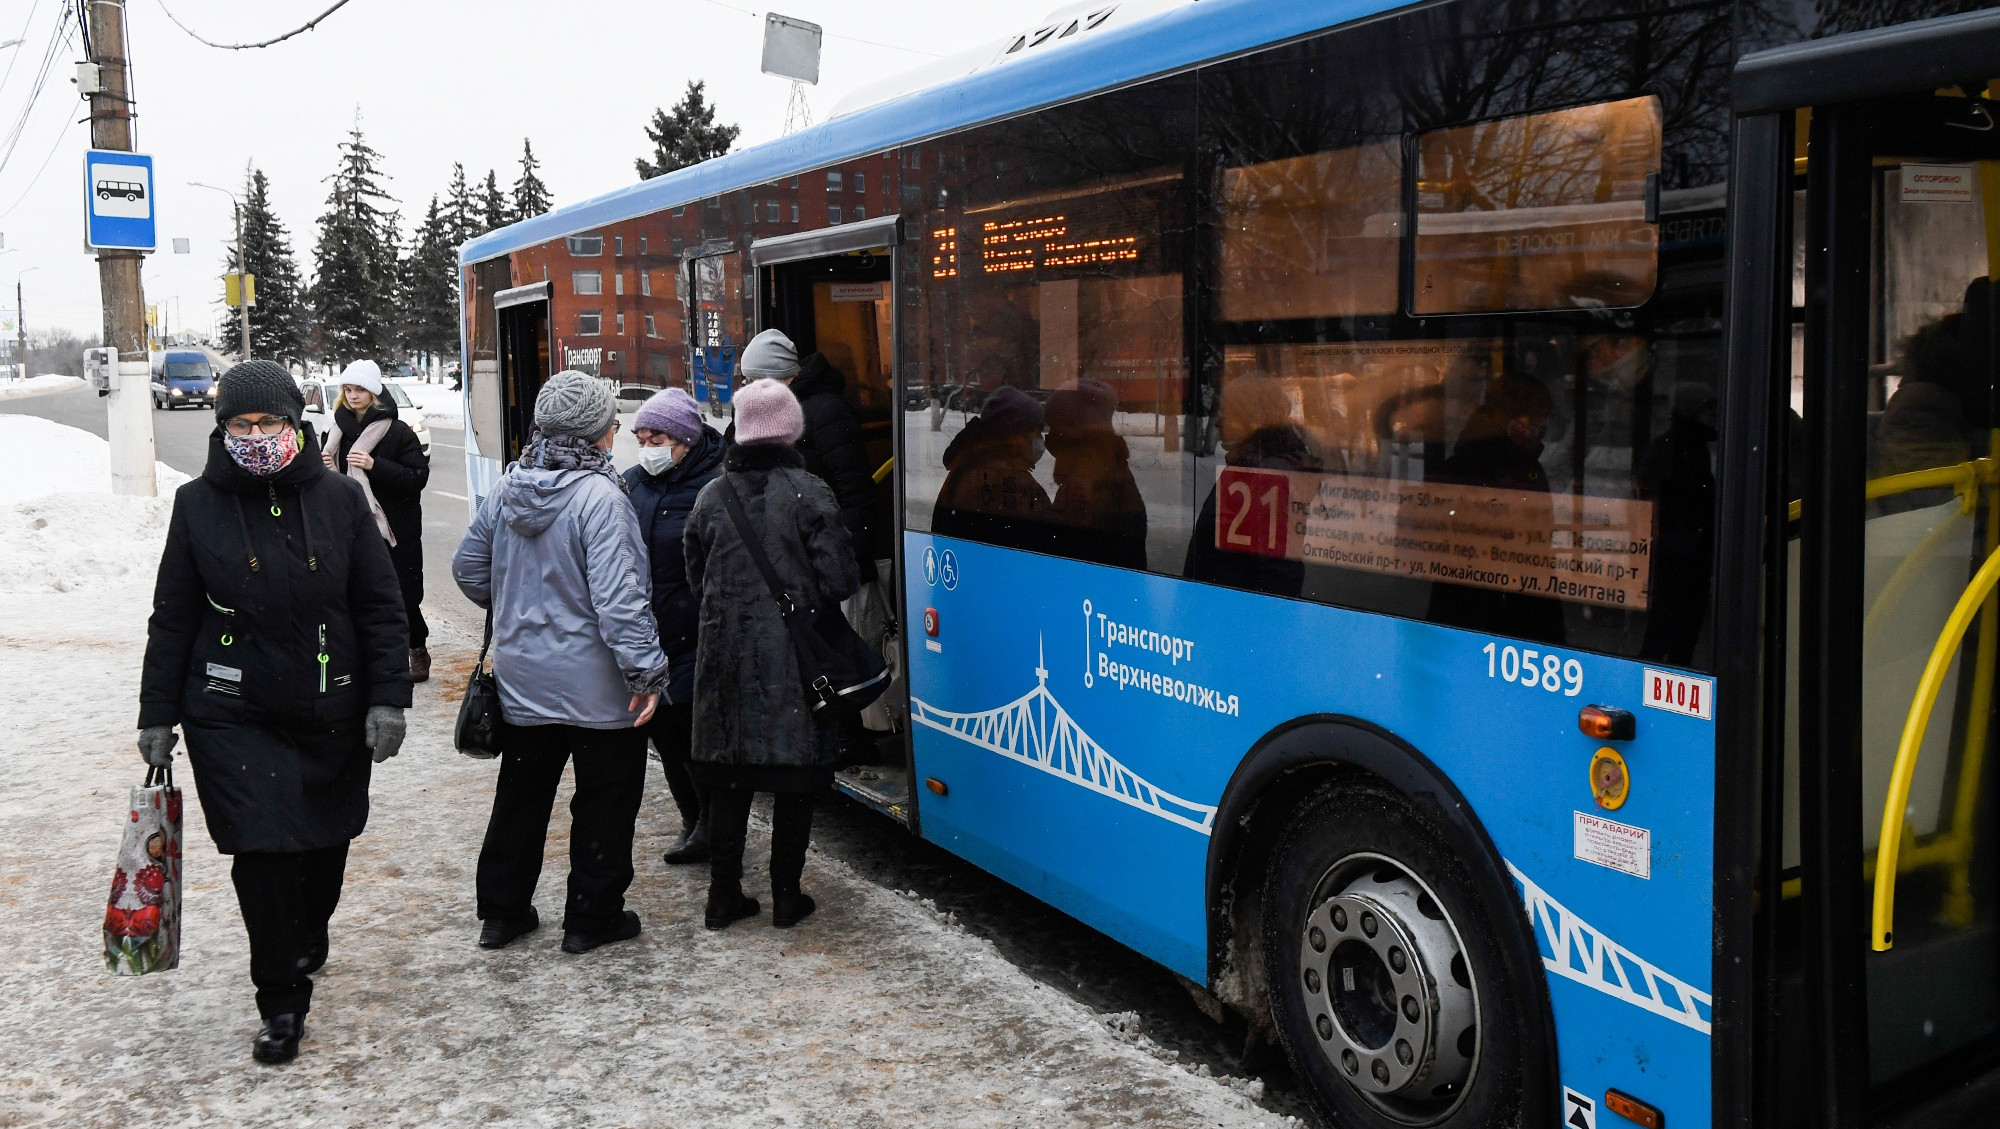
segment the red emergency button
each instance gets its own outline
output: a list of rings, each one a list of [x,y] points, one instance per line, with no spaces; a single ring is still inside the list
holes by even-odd
[[[924,629],[927,636],[934,638],[939,635],[939,615],[935,607],[926,607],[923,614]]]

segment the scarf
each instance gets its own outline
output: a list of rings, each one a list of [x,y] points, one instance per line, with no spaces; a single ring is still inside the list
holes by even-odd
[[[369,476],[365,470],[351,464],[343,468],[335,463],[342,446],[342,433],[336,418],[330,421],[326,447],[322,454],[327,466],[337,472],[344,470],[348,476],[358,481],[362,488],[378,530],[390,546],[396,546],[397,542],[382,507],[373,492]],[[371,453],[386,434],[394,420],[390,418],[380,418],[363,428],[350,453]]]
[[[577,470],[603,474],[619,486],[621,492],[626,490],[625,481],[616,473],[610,454],[587,440],[572,435],[545,435],[537,430],[519,461],[520,466],[535,469],[562,470]]]

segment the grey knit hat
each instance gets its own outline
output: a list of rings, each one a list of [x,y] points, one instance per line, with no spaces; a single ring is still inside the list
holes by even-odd
[[[801,371],[795,343],[780,330],[774,328],[761,331],[746,346],[741,356],[739,368],[745,377],[752,379],[768,378],[789,379],[797,376]]]
[[[259,412],[283,416],[295,422],[302,420],[305,406],[303,395],[297,383],[286,368],[269,360],[248,360],[232,366],[220,378],[215,407],[217,420],[226,420],[248,412]]]
[[[543,434],[573,436],[594,442],[602,437],[612,425],[616,415],[615,399],[608,382],[574,370],[566,370],[556,374],[542,387],[537,396],[534,411],[534,424]]]

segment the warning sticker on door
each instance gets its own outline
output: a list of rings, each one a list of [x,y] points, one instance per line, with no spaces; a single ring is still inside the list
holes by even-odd
[[[1576,810],[1574,814],[1574,855],[1577,859],[1626,873],[1642,879],[1650,879],[1651,833],[1649,829],[1624,824]]]
[[[1905,203],[1973,203],[1976,184],[1976,169],[1968,165],[1930,165],[1906,164],[1901,167],[1901,200]]]

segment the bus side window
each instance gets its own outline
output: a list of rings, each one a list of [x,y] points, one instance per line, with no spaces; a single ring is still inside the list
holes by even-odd
[[[1178,573],[1189,521],[1192,461],[1182,436],[1188,368],[1183,312],[1192,235],[1186,200],[1186,154],[1193,145],[1192,82],[1180,77],[999,123],[942,143],[923,187],[916,315],[905,319],[904,357],[914,359],[917,377],[903,394],[909,526],[944,535],[1119,567]]]

